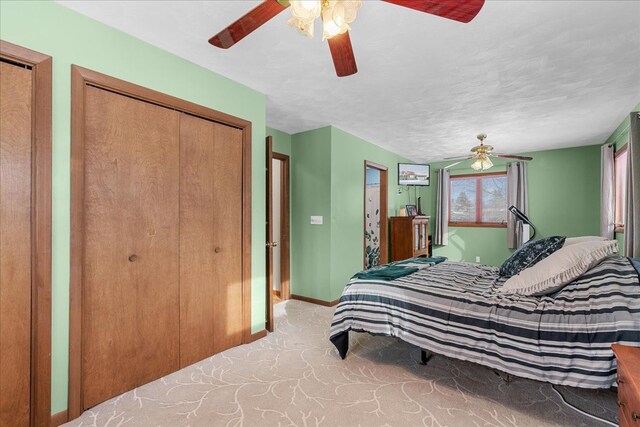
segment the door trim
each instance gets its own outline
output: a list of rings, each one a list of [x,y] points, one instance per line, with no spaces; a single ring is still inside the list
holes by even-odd
[[[243,344],[251,341],[251,122],[181,99],[90,70],[73,64],[71,70],[71,250],[70,295],[69,358],[68,419],[74,419],[82,414],[81,337],[84,248],[84,113],[85,87],[92,86],[182,112],[237,128],[243,132],[242,231],[242,268]]]
[[[363,213],[363,218],[366,213],[366,172],[367,168],[376,169],[380,171],[380,180],[381,184],[380,191],[380,222],[381,226],[380,231],[380,264],[384,264],[388,263],[388,167],[380,164],[365,160],[364,163],[364,180]],[[364,238],[364,233],[366,233],[366,219],[363,222],[363,254],[362,258],[363,262],[363,268],[366,268],[366,262],[365,258],[366,250],[366,241]]]
[[[50,421],[51,395],[51,239],[52,230],[51,221],[51,199],[52,95],[52,57],[0,40],[0,57],[19,64],[30,66],[33,72],[32,151],[32,208],[31,227],[32,249],[31,264],[32,268],[31,291],[31,339],[30,422],[32,426],[48,425]]]
[[[281,153],[273,152],[273,158],[282,161],[281,176],[281,210],[281,238],[280,246],[281,254],[281,282],[282,288],[280,297],[283,301],[291,298],[290,287],[290,157]]]

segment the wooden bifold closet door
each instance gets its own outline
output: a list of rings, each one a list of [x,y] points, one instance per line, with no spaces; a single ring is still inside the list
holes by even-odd
[[[180,289],[180,366],[184,367],[219,352],[242,343],[242,256],[240,240],[242,225],[242,131],[238,129],[182,113],[180,123]]]
[[[0,427],[21,427],[49,425],[51,417],[51,156],[51,77],[52,57],[0,40]]]
[[[82,409],[87,408],[242,342],[243,334],[242,275],[242,206],[243,158],[242,130],[99,88],[86,86],[84,109],[84,249],[82,311]]]
[[[179,112],[89,86],[86,90],[85,117],[85,243],[82,344],[83,354],[82,368],[84,407],[90,407],[109,398],[176,370],[179,365],[179,271],[179,222],[178,211],[179,189]]]
[[[0,293],[0,426],[28,426],[30,421],[31,301],[31,258],[32,254],[31,229],[31,182],[32,140],[31,128],[32,112],[32,73],[29,69],[0,61]]]

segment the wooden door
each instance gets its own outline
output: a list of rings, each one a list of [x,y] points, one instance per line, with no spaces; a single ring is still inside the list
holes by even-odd
[[[183,367],[242,343],[243,324],[242,287],[242,165],[243,153],[242,130],[182,113],[180,125],[180,365]]]
[[[273,237],[273,178],[272,174],[273,152],[273,140],[272,136],[267,136],[266,141],[266,190],[266,210],[267,214],[266,229],[266,311],[265,328],[270,332],[274,332],[273,307],[273,250],[274,246]]]
[[[251,123],[222,113],[76,66],[72,66],[72,99],[71,260],[69,376],[68,414],[71,419],[78,417],[84,409],[204,358],[250,340],[251,204]]]
[[[29,426],[30,415],[31,345],[31,261],[32,257],[31,200],[32,176],[31,168],[32,158],[32,73],[29,69],[0,61],[0,426]]]
[[[82,408],[86,409],[109,398],[179,369],[179,175],[179,112],[94,87],[87,86],[85,96],[84,148],[85,152],[84,195],[84,244],[82,310]]]
[[[290,299],[290,201],[290,161],[289,156],[279,153],[273,151],[272,156],[275,161],[280,162],[280,212],[280,236],[275,238],[279,245],[280,255],[280,286],[281,284],[280,300],[282,301]]]
[[[268,207],[272,213],[268,224],[272,224],[271,231],[271,237],[267,239],[275,245],[271,250],[273,263],[268,266],[272,268],[273,274],[273,286],[271,286],[272,293],[275,293],[276,283],[276,275],[279,280],[280,290],[275,294],[279,296],[279,301],[284,301],[291,298],[291,292],[289,284],[291,272],[289,232],[290,228],[289,223],[289,156],[273,151],[272,154],[273,159],[270,165],[272,166],[277,164],[279,168],[271,168],[269,175],[272,179],[271,188],[271,192],[268,196],[268,201],[272,204]],[[271,308],[276,301],[272,297]],[[274,197],[277,190],[280,197]],[[278,225],[278,233],[274,231]],[[279,257],[279,262],[276,262],[276,257]],[[278,215],[273,214],[277,211]],[[275,266],[278,264],[279,268]]]

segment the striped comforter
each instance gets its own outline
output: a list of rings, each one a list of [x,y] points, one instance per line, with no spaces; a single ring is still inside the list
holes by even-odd
[[[640,346],[640,285],[638,273],[627,258],[615,256],[607,259],[552,296],[536,297],[497,293],[496,289],[504,284],[505,279],[499,277],[497,268],[465,263],[444,262],[392,281],[352,279],[345,289],[335,312],[329,336],[344,359],[348,348],[348,331],[365,332],[377,335],[393,336],[432,352],[480,364],[518,376],[558,384],[587,388],[608,388],[615,383],[616,363],[611,348],[612,342]]]

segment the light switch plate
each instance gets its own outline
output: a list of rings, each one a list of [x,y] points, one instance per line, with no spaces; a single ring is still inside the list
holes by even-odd
[[[310,216],[310,224],[315,225],[322,225],[323,223],[323,216]]]

